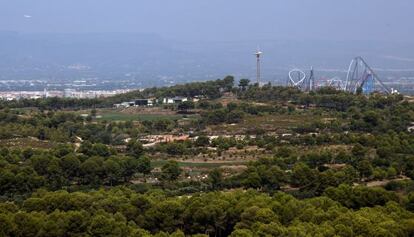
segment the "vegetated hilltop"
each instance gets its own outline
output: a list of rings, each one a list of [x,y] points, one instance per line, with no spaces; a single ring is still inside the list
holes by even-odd
[[[242,80],[236,85],[232,76],[220,80],[161,88],[152,88],[110,98],[90,100],[74,100],[51,98],[36,100],[25,100],[0,103],[0,235],[9,236],[297,236],[412,236],[414,232],[414,138],[413,133],[414,105],[401,95],[354,95],[324,87],[314,92],[304,93],[294,88],[252,85],[248,80]],[[113,108],[114,104],[145,98],[155,100],[154,106]],[[180,97],[187,99],[164,104],[163,98]]]

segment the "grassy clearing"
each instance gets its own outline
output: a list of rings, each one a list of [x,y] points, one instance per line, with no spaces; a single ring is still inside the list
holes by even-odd
[[[149,115],[143,114],[135,115],[116,113],[110,113],[102,115],[101,120],[122,121],[126,121],[139,120],[141,121],[146,120],[150,120],[171,119],[178,119],[182,118],[182,116],[176,115]]]
[[[39,110],[38,108],[34,107],[26,107],[22,108],[13,108],[10,110],[18,111],[20,113],[25,113],[38,112]]]
[[[199,168],[210,168],[208,169],[216,168],[224,166],[229,166],[244,165],[247,163],[245,162],[240,161],[236,161],[234,162],[221,162],[217,163],[207,162],[201,162],[197,163],[193,162],[178,162],[180,167]],[[152,161],[151,163],[153,167],[160,167],[167,163],[169,161],[165,160],[154,160],[156,161]]]
[[[114,111],[103,111],[100,113],[98,113],[98,116],[102,116],[98,118],[99,120],[118,121],[151,121],[165,119],[180,119],[184,117],[181,115],[167,115],[159,114],[161,115],[153,114],[128,114],[120,112]]]
[[[9,148],[14,147],[25,148],[44,149],[50,149],[56,146],[57,143],[55,143],[51,141],[42,141],[35,138],[16,138],[12,139],[8,139],[0,140],[0,147],[7,147]]]

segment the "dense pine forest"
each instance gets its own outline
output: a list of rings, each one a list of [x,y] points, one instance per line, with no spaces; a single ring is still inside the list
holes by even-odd
[[[326,87],[307,94],[295,88],[252,84],[245,78],[236,83],[233,77],[229,76],[224,79],[136,91],[108,98],[82,99],[47,98],[34,100],[0,101],[0,236],[215,236],[219,237],[282,236],[414,236],[414,100],[402,95],[364,94],[351,94]],[[154,99],[155,106],[137,106],[114,108],[114,104],[139,99]],[[162,98],[181,97],[187,100],[174,103],[164,103]]]

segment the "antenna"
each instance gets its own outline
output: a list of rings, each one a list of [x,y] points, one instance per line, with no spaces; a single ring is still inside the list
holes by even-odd
[[[256,78],[257,76],[257,82],[258,86],[260,86],[261,74],[261,55],[264,53],[259,50],[259,46],[255,54],[256,55],[257,63],[257,73]]]

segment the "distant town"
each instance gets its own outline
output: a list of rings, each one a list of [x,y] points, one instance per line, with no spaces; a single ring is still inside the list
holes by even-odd
[[[79,99],[94,98],[101,98],[113,96],[118,94],[122,94],[131,91],[130,89],[106,90],[95,90],[81,91],[73,89],[56,90],[50,91],[46,90],[40,91],[10,91],[0,92],[0,99],[10,101],[14,100],[27,99],[36,99],[52,97],[67,98],[75,98]]]

